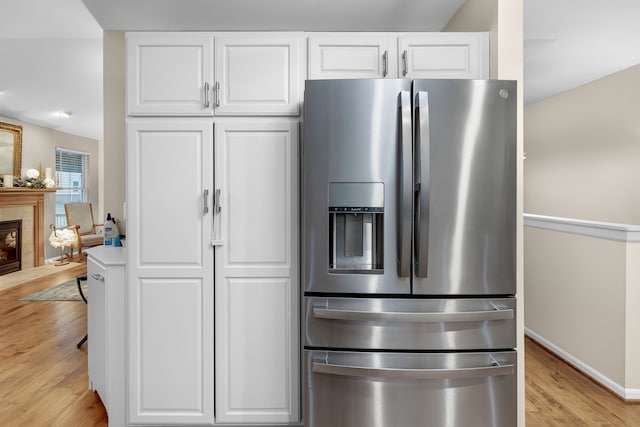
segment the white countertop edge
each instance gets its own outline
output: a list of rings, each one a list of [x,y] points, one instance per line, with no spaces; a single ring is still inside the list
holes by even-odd
[[[97,246],[85,250],[89,257],[95,258],[96,260],[105,265],[125,265],[127,257],[126,256],[126,247],[118,247]]]
[[[524,225],[526,226],[586,236],[616,241],[633,243],[640,242],[640,225],[635,225],[584,220],[571,218],[557,217],[524,213]]]

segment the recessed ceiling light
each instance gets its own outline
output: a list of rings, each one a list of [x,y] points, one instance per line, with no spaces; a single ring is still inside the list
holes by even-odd
[[[65,118],[69,118],[72,116],[72,112],[68,111],[59,111],[61,112],[57,112],[54,114],[56,117]]]

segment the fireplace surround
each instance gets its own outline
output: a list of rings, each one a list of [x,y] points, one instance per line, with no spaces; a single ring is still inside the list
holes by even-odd
[[[21,261],[20,265],[21,269],[44,265],[45,259],[45,237],[44,214],[44,197],[45,193],[55,192],[57,189],[40,189],[10,188],[0,187],[0,222],[21,220],[21,246],[20,250],[21,256]]]

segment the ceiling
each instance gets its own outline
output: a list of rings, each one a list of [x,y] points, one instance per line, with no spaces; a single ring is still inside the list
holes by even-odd
[[[94,139],[102,139],[102,30],[296,30],[319,31],[439,31],[465,0],[141,0],[2,0],[0,19],[0,116],[35,124]],[[535,102],[640,63],[640,3],[636,0],[524,0],[524,89],[525,103]],[[61,117],[60,112],[71,112],[71,117]]]

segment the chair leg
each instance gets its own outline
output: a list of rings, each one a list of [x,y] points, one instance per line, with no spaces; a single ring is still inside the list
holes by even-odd
[[[81,341],[77,344],[77,348],[80,349],[85,342],[86,342],[88,338],[88,334],[83,337]]]
[[[87,300],[82,289],[80,281],[85,281],[87,280],[87,276],[88,275],[84,274],[82,275],[78,275],[76,278],[77,287],[80,294],[86,305],[87,301]],[[86,342],[88,338],[88,334],[86,334],[82,340],[77,344],[77,348],[80,349],[82,345]]]

